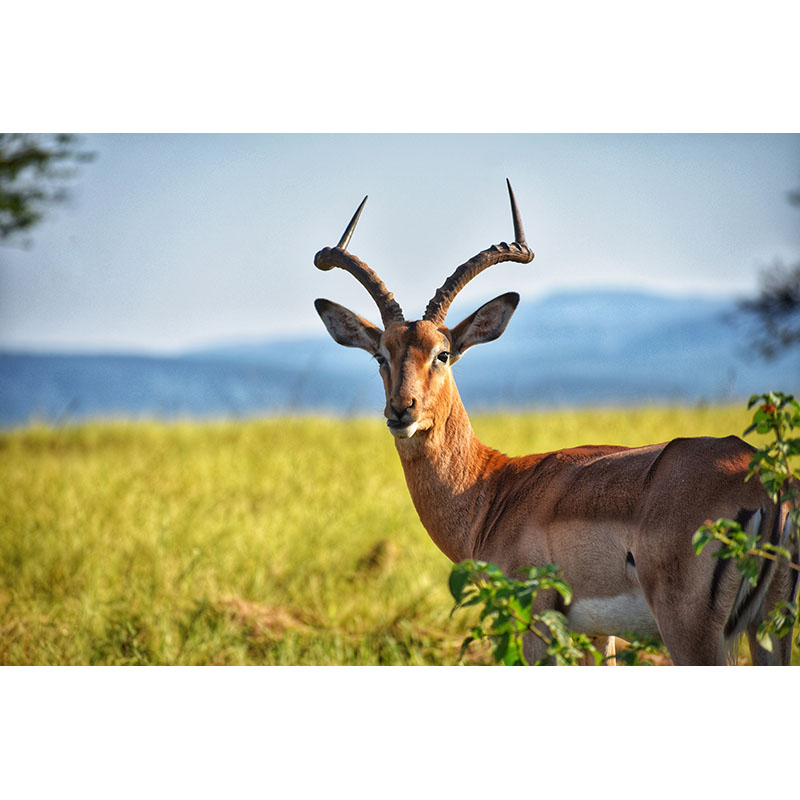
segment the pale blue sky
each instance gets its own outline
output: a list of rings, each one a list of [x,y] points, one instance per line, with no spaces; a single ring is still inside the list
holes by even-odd
[[[483,274],[465,289],[451,311],[452,324],[501,291],[517,290],[528,299],[556,291],[606,287],[730,296],[755,291],[757,270],[778,256],[788,261],[800,257],[800,213],[786,202],[787,191],[800,186],[800,135],[408,135],[91,135],[83,143],[99,157],[83,169],[69,205],[54,209],[35,235],[31,249],[0,247],[0,349],[173,351],[210,342],[323,333],[312,300],[327,296],[375,320],[378,315],[365,291],[340,270],[322,274],[312,266],[316,250],[335,243],[364,194],[371,196],[349,248],[378,271],[410,317],[420,315],[428,299],[456,265],[493,243],[513,237],[504,178],[511,178],[535,259],[530,265],[502,264]]]

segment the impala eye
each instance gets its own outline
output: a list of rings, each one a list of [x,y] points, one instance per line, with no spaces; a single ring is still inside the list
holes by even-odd
[[[374,358],[381,367],[386,361],[385,357],[379,354],[375,354]]]
[[[449,360],[450,353],[446,351],[441,351],[436,357],[441,363],[447,364]]]

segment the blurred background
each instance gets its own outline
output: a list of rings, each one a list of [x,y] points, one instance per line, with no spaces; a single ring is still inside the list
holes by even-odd
[[[457,265],[491,244],[514,237],[504,179],[511,179],[535,259],[530,265],[501,264],[479,276],[460,293],[447,318],[451,327],[496,294],[515,289],[523,297],[515,318],[500,341],[468,353],[456,372],[468,409],[728,403],[777,386],[788,392],[800,389],[800,354],[797,347],[800,221],[800,135],[323,134],[5,136],[0,157],[0,426],[13,428],[35,420],[61,423],[92,418],[241,418],[290,413],[379,414],[383,403],[377,369],[366,354],[334,345],[312,308],[315,297],[328,297],[373,320],[380,319],[369,296],[353,278],[338,269],[324,274],[313,267],[314,252],[336,242],[364,194],[370,197],[349,248],[380,274],[409,317],[418,318],[436,289]]]

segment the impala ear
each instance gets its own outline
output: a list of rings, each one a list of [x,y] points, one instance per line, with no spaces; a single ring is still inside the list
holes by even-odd
[[[339,344],[349,347],[357,347],[375,355],[379,347],[382,331],[376,326],[342,306],[326,299],[317,299],[314,304],[317,311],[332,338]]]
[[[491,341],[498,338],[504,331],[519,302],[519,294],[510,292],[493,299],[482,306],[470,316],[451,330],[454,353],[456,359],[462,355],[464,351],[473,345]]]

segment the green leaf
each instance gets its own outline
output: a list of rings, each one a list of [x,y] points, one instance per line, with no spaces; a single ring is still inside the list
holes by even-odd
[[[788,560],[791,560],[791,553],[789,549],[785,547],[777,545],[773,545],[769,543],[765,543],[763,546],[763,550],[766,552],[770,552],[778,556],[782,556]]]
[[[461,646],[458,658],[458,662],[462,661],[471,643],[475,640],[473,636],[467,636],[464,640]]]
[[[524,612],[529,614],[530,608],[531,608],[534,595],[532,587],[527,586],[519,591],[516,598]]]
[[[509,647],[510,637],[509,633],[505,633],[497,638],[493,653],[495,659],[499,661],[504,661]]]
[[[737,568],[753,586],[757,586],[757,581],[759,569],[759,565],[757,559],[744,557],[737,560],[736,564]]]
[[[519,640],[515,637],[509,641],[509,646],[507,651],[503,660],[506,666],[519,666],[526,665],[527,663],[524,658]]]
[[[570,604],[572,600],[572,593],[571,588],[567,582],[563,578],[553,579],[552,587],[561,594],[566,604]]]
[[[452,568],[449,578],[449,585],[450,593],[458,604],[462,599],[464,590],[470,580],[470,575],[468,569],[463,566],[463,564],[458,564]]]
[[[713,538],[712,533],[704,527],[697,530],[692,537],[692,543],[695,553],[699,554],[704,548]]]
[[[763,621],[757,630],[756,637],[758,642],[761,647],[769,652],[773,652],[773,645],[768,626]]]

